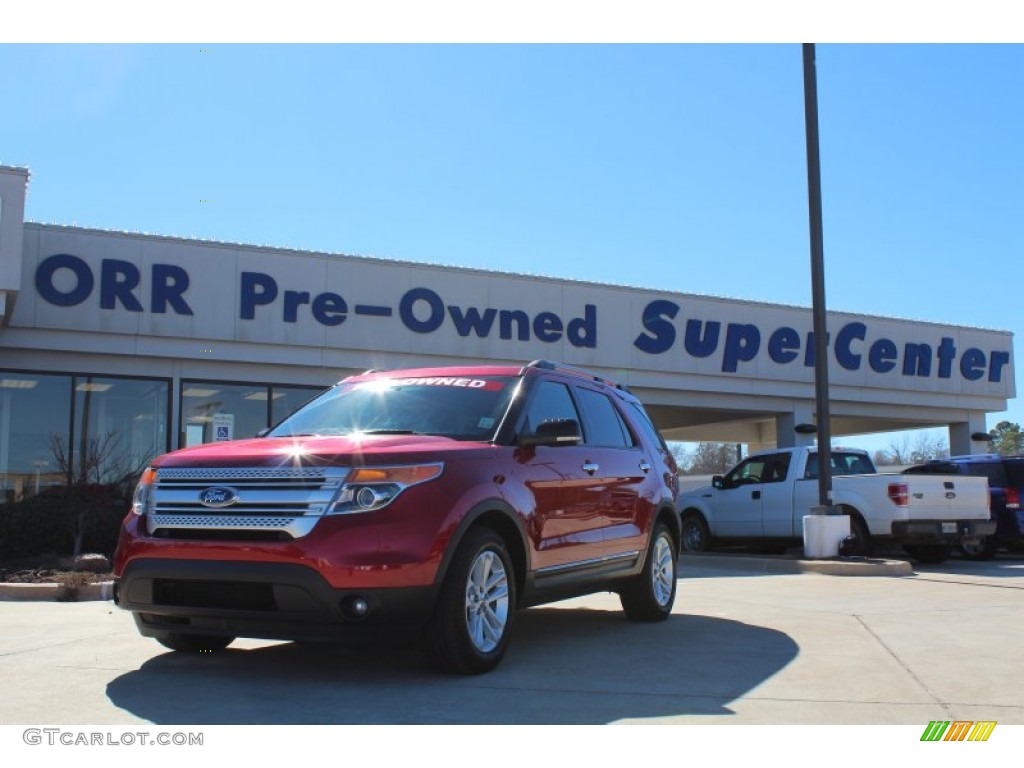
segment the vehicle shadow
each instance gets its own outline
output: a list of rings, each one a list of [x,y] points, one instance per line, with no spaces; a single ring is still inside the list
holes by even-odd
[[[969,560],[955,552],[950,558],[941,564],[924,564],[911,560],[918,575],[939,574],[954,576],[959,575],[974,578],[1001,579],[1011,579],[1019,583],[1024,575],[1024,553],[1014,552],[1000,552],[993,559],[985,561]]]
[[[155,724],[599,724],[623,720],[699,714],[730,715],[729,704],[766,680],[798,656],[799,646],[785,633],[726,619],[676,614],[664,623],[641,625],[627,621],[620,611],[537,608],[519,613],[511,646],[502,664],[492,673],[473,677],[446,676],[434,672],[415,648],[389,648],[378,645],[347,648],[287,643],[201,655],[164,653],[108,683],[106,694],[115,706]]]

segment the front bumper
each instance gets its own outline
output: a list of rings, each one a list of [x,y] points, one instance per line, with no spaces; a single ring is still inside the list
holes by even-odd
[[[892,524],[892,536],[902,541],[910,541],[924,543],[932,542],[937,543],[943,542],[956,543],[964,539],[973,539],[993,535],[996,530],[996,522],[992,520],[953,521],[945,520],[918,520],[916,521],[897,521]]]
[[[436,586],[366,589],[334,588],[312,568],[301,564],[143,558],[131,561],[115,584],[115,600],[120,607],[134,613],[139,631],[144,636],[159,637],[170,632],[176,633],[291,640],[338,641],[366,627],[422,623],[431,613],[437,597]],[[353,601],[364,600],[368,610],[361,616],[353,612]]]

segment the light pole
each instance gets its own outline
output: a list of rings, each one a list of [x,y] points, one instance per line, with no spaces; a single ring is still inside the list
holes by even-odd
[[[818,119],[815,50],[815,44],[803,44],[803,64],[810,234],[812,289],[812,303],[815,361],[815,393],[819,472],[818,483],[820,512],[827,512],[831,502],[831,441],[828,372],[828,347],[825,294]]]

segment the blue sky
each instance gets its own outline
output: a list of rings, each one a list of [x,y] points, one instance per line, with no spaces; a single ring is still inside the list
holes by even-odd
[[[811,302],[801,50],[798,44],[438,45],[194,45],[0,45],[0,90],[9,106],[0,122],[0,163],[28,166],[33,173],[25,217],[32,220],[412,260],[808,306]],[[1024,268],[1024,44],[819,44],[817,49],[827,303],[830,309],[1008,330],[1024,331],[1018,296]],[[989,415],[989,427],[1004,418],[1024,423],[1024,409],[1015,399],[1007,413]],[[840,442],[878,448],[887,437]],[[1023,380],[1018,348],[1016,379]]]

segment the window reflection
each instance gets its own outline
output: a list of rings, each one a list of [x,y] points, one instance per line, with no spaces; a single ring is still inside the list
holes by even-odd
[[[281,420],[323,390],[323,387],[250,385],[205,381],[189,380],[182,383],[181,432],[181,447],[185,447],[224,440],[250,438]]]
[[[70,471],[72,483],[129,485],[155,456],[167,450],[167,421],[168,387],[166,382],[85,376],[75,376],[75,421],[73,449]]]
[[[71,376],[63,376],[0,371],[0,503],[14,503],[54,488],[63,488],[67,478],[53,452],[54,443],[68,445],[71,401]]]
[[[325,387],[285,386],[272,386],[271,426],[277,424],[307,402],[326,389]]]
[[[61,375],[0,371],[0,503],[15,503],[38,495],[63,494],[66,486],[115,485],[124,491],[153,457],[168,450],[167,420],[169,393],[168,381],[82,375]]]

